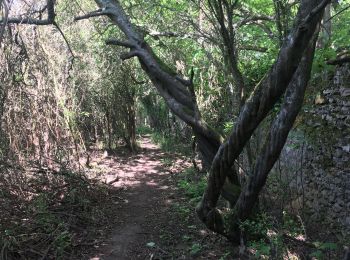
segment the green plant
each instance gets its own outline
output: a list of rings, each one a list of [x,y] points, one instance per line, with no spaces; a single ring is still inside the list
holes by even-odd
[[[50,197],[46,194],[40,194],[40,195],[36,197],[33,201],[32,208],[33,213],[37,216],[35,220],[37,224],[43,232],[50,233],[54,231],[57,227],[60,221],[59,220],[49,209]]]
[[[259,259],[263,258],[268,258],[270,254],[271,248],[270,244],[267,243],[263,240],[257,240],[259,241],[254,241],[249,243],[248,245],[252,250],[253,251],[255,256]]]
[[[67,259],[78,253],[73,245],[86,242],[92,237],[97,235],[96,230],[99,230],[108,223],[105,216],[111,213],[109,209],[105,209],[101,204],[108,201],[108,191],[105,186],[99,186],[96,182],[88,180],[85,175],[73,172],[67,169],[57,171],[41,170],[29,178],[25,172],[16,172],[16,176],[21,176],[25,181],[14,186],[3,187],[0,196],[4,202],[0,206],[3,215],[0,219],[0,237],[1,259],[15,259],[20,258],[37,259],[44,255],[49,259]],[[12,178],[14,172],[4,170],[2,177],[8,179]],[[23,183],[28,193],[19,192],[24,190]],[[30,198],[24,196],[30,193]]]
[[[246,234],[248,238],[248,246],[254,255],[259,259],[263,259],[268,258],[272,255],[278,258],[283,258],[285,251],[286,247],[283,241],[282,236],[282,232],[278,231],[274,226],[274,219],[263,212],[262,214],[258,214],[255,218],[242,222],[240,227]]]
[[[253,238],[257,238],[266,237],[267,233],[269,229],[272,229],[272,219],[267,214],[263,213],[260,213],[262,214],[258,214],[255,218],[245,220],[245,221],[241,223],[240,227],[243,231],[247,233],[247,235]]]
[[[234,122],[230,121],[226,122],[225,122],[224,126],[223,131],[225,135],[230,135],[228,134],[232,131],[234,124]]]
[[[190,249],[190,253],[191,255],[195,255],[199,253],[202,249],[202,246],[200,244],[196,243],[192,244],[192,245]]]
[[[61,225],[63,227],[63,231],[59,232],[56,237],[53,243],[54,248],[55,246],[56,255],[59,256],[63,256],[65,251],[71,246],[71,242],[73,235]]]
[[[283,230],[285,230],[292,236],[297,236],[303,233],[303,229],[301,224],[297,222],[296,218],[288,214],[284,210],[283,215]]]
[[[175,211],[178,213],[179,217],[185,220],[186,221],[188,220],[191,210],[188,205],[182,205],[178,203],[175,203],[174,206]]]
[[[182,238],[183,241],[187,241],[191,240],[191,237],[187,235],[183,235]]]
[[[145,245],[148,247],[152,247],[151,248],[155,247],[156,244],[153,242],[149,242]]]
[[[190,198],[190,201],[196,203],[199,201],[204,191],[206,186],[206,182],[205,178],[201,178],[200,180],[196,182],[185,179],[178,181],[178,185],[185,193],[188,198]]]

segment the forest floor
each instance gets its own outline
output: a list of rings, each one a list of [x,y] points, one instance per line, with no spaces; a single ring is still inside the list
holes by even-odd
[[[123,150],[108,154],[97,153],[92,157],[91,166],[100,171],[91,171],[99,175],[100,179],[113,187],[117,194],[112,201],[116,205],[114,215],[114,225],[110,231],[110,237],[96,245],[91,254],[87,257],[94,260],[131,259],[232,259],[233,253],[229,244],[222,238],[208,231],[196,218],[193,205],[189,203],[189,198],[185,196],[185,192],[178,187],[179,177],[185,169],[191,166],[190,161],[180,155],[165,153],[152,143],[148,135],[139,140],[140,150],[137,154],[131,154]]]
[[[154,259],[243,259],[240,255],[245,255],[244,259],[256,259],[258,254],[262,254],[270,259],[288,259],[311,259],[311,256],[320,256],[314,259],[342,259],[342,245],[348,245],[348,242],[342,243],[336,240],[322,239],[323,234],[320,227],[307,231],[309,241],[304,241],[306,231],[291,218],[286,218],[283,225],[276,222],[277,218],[266,214],[248,223],[251,237],[247,249],[234,247],[222,237],[209,231],[197,218],[194,209],[200,199],[206,184],[205,175],[194,169],[189,156],[165,152],[151,142],[150,136],[143,136],[139,141],[140,148],[137,153],[130,153],[124,146],[109,152],[97,149],[91,150],[89,168],[82,168],[80,172],[74,172],[69,169],[31,168],[0,167],[0,211],[3,215],[0,219],[0,259],[88,259],[93,260]],[[222,208],[227,205],[220,201]],[[82,159],[80,165],[87,163]]]

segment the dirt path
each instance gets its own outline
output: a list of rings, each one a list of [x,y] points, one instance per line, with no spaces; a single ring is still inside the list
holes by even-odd
[[[101,178],[119,190],[118,196],[113,202],[118,205],[115,214],[116,224],[111,237],[98,249],[98,253],[89,258],[94,260],[153,259],[219,259],[210,247],[210,252],[200,255],[191,255],[191,246],[196,245],[191,239],[193,234],[198,233],[202,242],[208,237],[207,231],[196,227],[188,221],[190,217],[185,220],[179,218],[174,210],[174,205],[186,199],[176,187],[174,178],[176,173],[189,166],[189,163],[178,157],[168,158],[172,155],[163,153],[156,145],[152,144],[149,137],[144,137],[140,142],[142,151],[135,155],[124,155],[106,156],[97,163],[100,168],[105,170]],[[173,170],[165,165],[171,159]],[[205,246],[199,244],[200,249],[205,249]],[[191,210],[188,215],[194,215]]]
[[[129,157],[108,157],[104,159],[104,163],[110,168],[110,172],[106,176],[106,182],[111,184],[115,187],[121,189],[119,201],[115,201],[120,205],[116,216],[118,224],[113,232],[112,237],[101,250],[100,254],[92,259],[121,259],[144,258],[145,251],[150,251],[147,247],[147,242],[152,244],[158,222],[157,220],[165,209],[167,205],[164,204],[165,197],[171,196],[172,191],[168,184],[170,176],[170,172],[166,170],[162,164],[162,160],[167,157],[159,149],[156,145],[152,144],[149,138],[143,138],[140,143],[142,150],[139,154]]]

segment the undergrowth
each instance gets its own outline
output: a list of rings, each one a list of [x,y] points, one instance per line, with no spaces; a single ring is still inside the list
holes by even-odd
[[[304,230],[301,224],[296,217],[285,212],[283,212],[283,218],[279,221],[266,213],[261,213],[250,219],[243,222],[240,227],[247,239],[247,248],[251,255],[255,257],[255,259],[312,259],[316,260],[329,259],[335,259],[342,253],[338,251],[339,245],[332,242],[318,242],[308,241]]]
[[[206,179],[204,174],[196,171],[194,167],[189,167],[181,172],[177,177],[177,186],[186,199],[180,203],[175,203],[174,208],[177,213],[182,220],[187,223],[193,215],[193,210],[201,198],[206,186]]]
[[[0,211],[3,215],[0,219],[0,259],[75,259],[81,259],[82,255],[79,253],[86,247],[92,248],[97,242],[97,238],[102,235],[104,226],[108,226],[108,207],[101,206],[109,202],[111,195],[107,187],[88,179],[83,173],[75,173],[67,169],[62,169],[57,171],[48,169],[34,169],[28,170],[0,165]]]
[[[285,212],[283,213],[283,217],[279,220],[275,217],[261,211],[261,213],[257,214],[254,218],[244,221],[240,226],[245,238],[246,249],[244,254],[250,259],[313,259],[317,260],[328,259],[333,259],[337,254],[339,247],[336,243],[328,242],[323,242],[303,241],[306,237],[305,231],[303,225],[298,218]],[[203,173],[198,173],[192,166],[183,171],[178,177],[177,185],[188,200],[186,202],[174,204],[174,207],[180,217],[183,221],[187,222],[195,207],[200,200],[207,184],[206,178]],[[198,250],[196,246],[193,250]]]
[[[244,239],[244,249],[241,254],[248,259],[313,259],[317,260],[328,259],[335,259],[342,254],[342,249],[339,244],[325,240],[322,242],[309,240],[305,230],[304,224],[301,222],[301,218],[284,211],[282,217],[279,218],[261,208],[259,213],[252,218],[245,221],[240,225]],[[177,186],[186,199],[173,204],[174,209],[181,220],[188,225],[192,220],[194,208],[200,200],[207,184],[206,174],[200,173],[193,167],[189,167],[181,172],[176,178]],[[189,249],[191,253],[196,254],[202,250],[204,245],[191,236],[185,235],[186,241],[192,241],[193,245]],[[163,164],[167,166],[172,164],[171,160],[164,159]],[[225,207],[223,201],[220,201],[220,207],[222,206],[223,210],[229,212],[229,209]],[[221,259],[231,259],[228,255]],[[233,255],[232,251],[228,251],[229,254]]]
[[[199,202],[206,187],[207,183],[206,178],[204,174],[199,174],[193,167],[189,167],[191,168],[188,168],[182,173],[181,178],[178,182],[178,187],[182,189],[191,204],[195,205]]]

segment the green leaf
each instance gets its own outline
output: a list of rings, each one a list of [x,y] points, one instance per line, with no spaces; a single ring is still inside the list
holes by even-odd
[[[154,242],[150,242],[146,244],[148,247],[155,247],[155,243]]]
[[[191,255],[194,255],[201,251],[202,248],[200,244],[196,243],[194,244],[193,244],[190,251]]]

